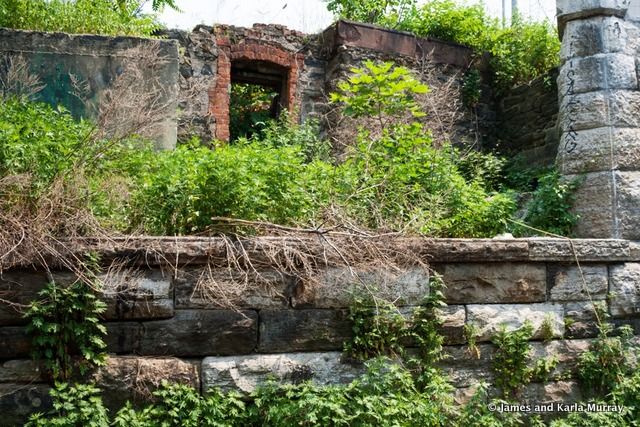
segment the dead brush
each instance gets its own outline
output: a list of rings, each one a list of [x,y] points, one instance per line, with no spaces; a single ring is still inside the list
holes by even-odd
[[[329,298],[338,298],[348,292],[370,295],[376,303],[382,299],[393,302],[394,296],[390,285],[402,275],[410,271],[421,271],[425,277],[431,272],[428,263],[411,239],[397,239],[398,233],[372,234],[341,226],[313,229],[287,227],[261,222],[216,218],[220,222],[243,227],[252,226],[257,234],[254,238],[226,234],[215,237],[216,249],[211,251],[205,264],[192,275],[196,283],[191,297],[205,304],[241,310],[240,301],[254,295],[285,298],[296,297],[303,299],[318,293]],[[329,288],[322,275],[330,268],[343,272],[344,287]],[[166,252],[162,249],[149,246],[150,250],[160,257]],[[179,265],[173,265],[174,271],[179,272]],[[290,285],[282,287],[283,281]]]

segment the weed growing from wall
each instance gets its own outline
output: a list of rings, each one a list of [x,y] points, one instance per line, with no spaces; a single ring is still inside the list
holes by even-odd
[[[79,280],[70,285],[65,286],[50,282],[39,294],[41,299],[31,302],[25,316],[28,321],[27,332],[31,336],[34,358],[43,362],[44,366],[55,380],[68,380],[77,369],[82,374],[92,367],[104,364],[106,358],[104,338],[106,334],[106,327],[100,324],[99,316],[106,310],[106,305],[99,300],[95,290],[85,282]]]

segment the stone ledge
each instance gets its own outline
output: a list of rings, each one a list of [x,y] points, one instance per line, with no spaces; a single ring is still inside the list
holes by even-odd
[[[396,245],[406,251],[412,251],[426,261],[434,263],[443,262],[451,263],[460,262],[499,262],[532,261],[548,262],[561,261],[574,261],[576,254],[579,261],[629,261],[640,260],[640,251],[637,244],[627,240],[613,239],[575,239],[537,238],[515,239],[440,239],[413,237],[388,238],[389,245]],[[134,264],[150,266],[170,263],[175,266],[203,264],[209,262],[214,264],[222,262],[225,258],[226,244],[221,238],[211,237],[165,237],[142,236],[117,238],[106,240],[88,238],[72,241],[80,254],[89,251],[99,252],[106,263],[116,258],[127,260]],[[326,247],[318,243],[318,239],[313,237],[301,238],[267,237],[239,240],[237,245],[242,244],[250,255],[258,258],[262,255],[258,247],[262,243],[284,242],[292,248],[301,247],[313,253],[322,254]]]

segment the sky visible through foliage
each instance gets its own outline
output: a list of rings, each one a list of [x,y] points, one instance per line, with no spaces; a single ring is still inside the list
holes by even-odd
[[[320,0],[178,0],[182,13],[167,9],[161,14],[161,19],[169,28],[179,28],[189,30],[198,24],[205,24],[222,23],[243,26],[250,26],[254,23],[268,23],[283,24],[290,28],[309,33],[317,32],[327,27],[333,20],[331,13],[327,11],[325,2]],[[555,0],[517,0],[520,12],[534,19],[555,19]],[[501,16],[502,4],[503,0],[484,0],[488,12],[495,16]],[[510,13],[512,0],[504,0],[508,16]]]

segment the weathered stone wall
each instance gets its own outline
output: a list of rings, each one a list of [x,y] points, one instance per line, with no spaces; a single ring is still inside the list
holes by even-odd
[[[529,84],[514,88],[498,100],[498,117],[494,134],[495,140],[490,144],[504,154],[520,155],[525,164],[535,166],[554,166],[558,150],[559,139],[557,123],[559,106],[558,101],[557,82],[558,70],[554,70],[549,73],[536,79]]]
[[[190,384],[204,391],[212,386],[249,392],[269,375],[292,382],[310,379],[322,384],[348,382],[361,372],[363,367],[343,362],[340,353],[344,342],[352,333],[347,317],[351,285],[355,280],[345,269],[329,268],[318,272],[319,285],[313,287],[272,270],[260,272],[269,286],[251,284],[245,289],[242,280],[229,281],[224,272],[215,270],[215,261],[224,254],[225,246],[219,239],[189,238],[147,238],[122,240],[114,243],[89,242],[84,248],[97,250],[106,264],[117,257],[140,270],[108,278],[132,286],[131,293],[104,296],[109,306],[104,318],[108,331],[109,364],[93,374],[112,408],[127,399],[140,400],[164,378]],[[529,319],[535,328],[533,347],[537,356],[555,354],[561,361],[555,373],[568,373],[562,381],[529,385],[524,398],[539,402],[554,400],[568,402],[581,397],[572,375],[577,356],[586,349],[597,331],[592,301],[603,304],[617,324],[631,324],[640,335],[640,245],[625,240],[586,240],[518,239],[505,240],[425,239],[402,239],[397,242],[439,271],[447,285],[445,319],[442,331],[446,338],[445,352],[452,356],[441,363],[462,400],[468,398],[475,382],[491,379],[492,344],[488,341],[502,323],[513,329]],[[15,305],[0,304],[0,407],[5,425],[17,424],[30,412],[43,410],[49,403],[46,393],[49,387],[36,363],[29,360],[30,345],[20,311],[47,281],[46,273],[26,270],[5,271],[0,279],[0,296]],[[391,277],[379,271],[359,272],[365,281],[377,284],[388,298],[399,302],[407,314],[429,291],[429,273],[409,266],[404,274]],[[195,287],[207,263],[213,263],[212,277],[221,276],[220,286],[244,288],[233,309],[221,307],[222,301],[205,301]],[[463,330],[465,323],[478,327],[479,359],[467,351]],[[550,324],[554,339],[543,343],[543,322]],[[53,277],[60,282],[72,280],[70,273],[53,272]],[[246,244],[248,252],[258,246]]]
[[[152,52],[157,53],[157,59],[151,69],[141,69],[135,90],[141,93],[148,89],[148,82],[158,83],[162,88],[162,94],[159,103],[168,106],[161,111],[166,116],[156,119],[159,123],[153,135],[159,148],[175,148],[176,138],[176,101],[178,90],[178,47],[173,41],[144,39],[132,37],[111,37],[91,35],[71,35],[63,33],[50,33],[14,30],[0,28],[0,58],[5,66],[0,66],[0,80],[5,81],[8,61],[19,56],[27,62],[32,73],[37,76],[45,86],[43,90],[37,94],[37,98],[53,105],[61,104],[70,110],[74,116],[94,118],[105,90],[110,88],[115,80],[123,71],[123,64],[125,60],[134,62],[142,60],[142,56]],[[73,82],[74,77],[81,84],[82,90],[75,86]]]
[[[558,80],[560,103],[559,123],[561,139],[557,160],[561,173],[568,179],[582,178],[582,183],[576,197],[575,210],[580,216],[576,232],[581,237],[640,239],[640,110],[640,93],[638,81],[640,50],[640,20],[638,3],[627,0],[592,0],[586,1],[558,0],[558,21],[562,39],[560,76]]]

